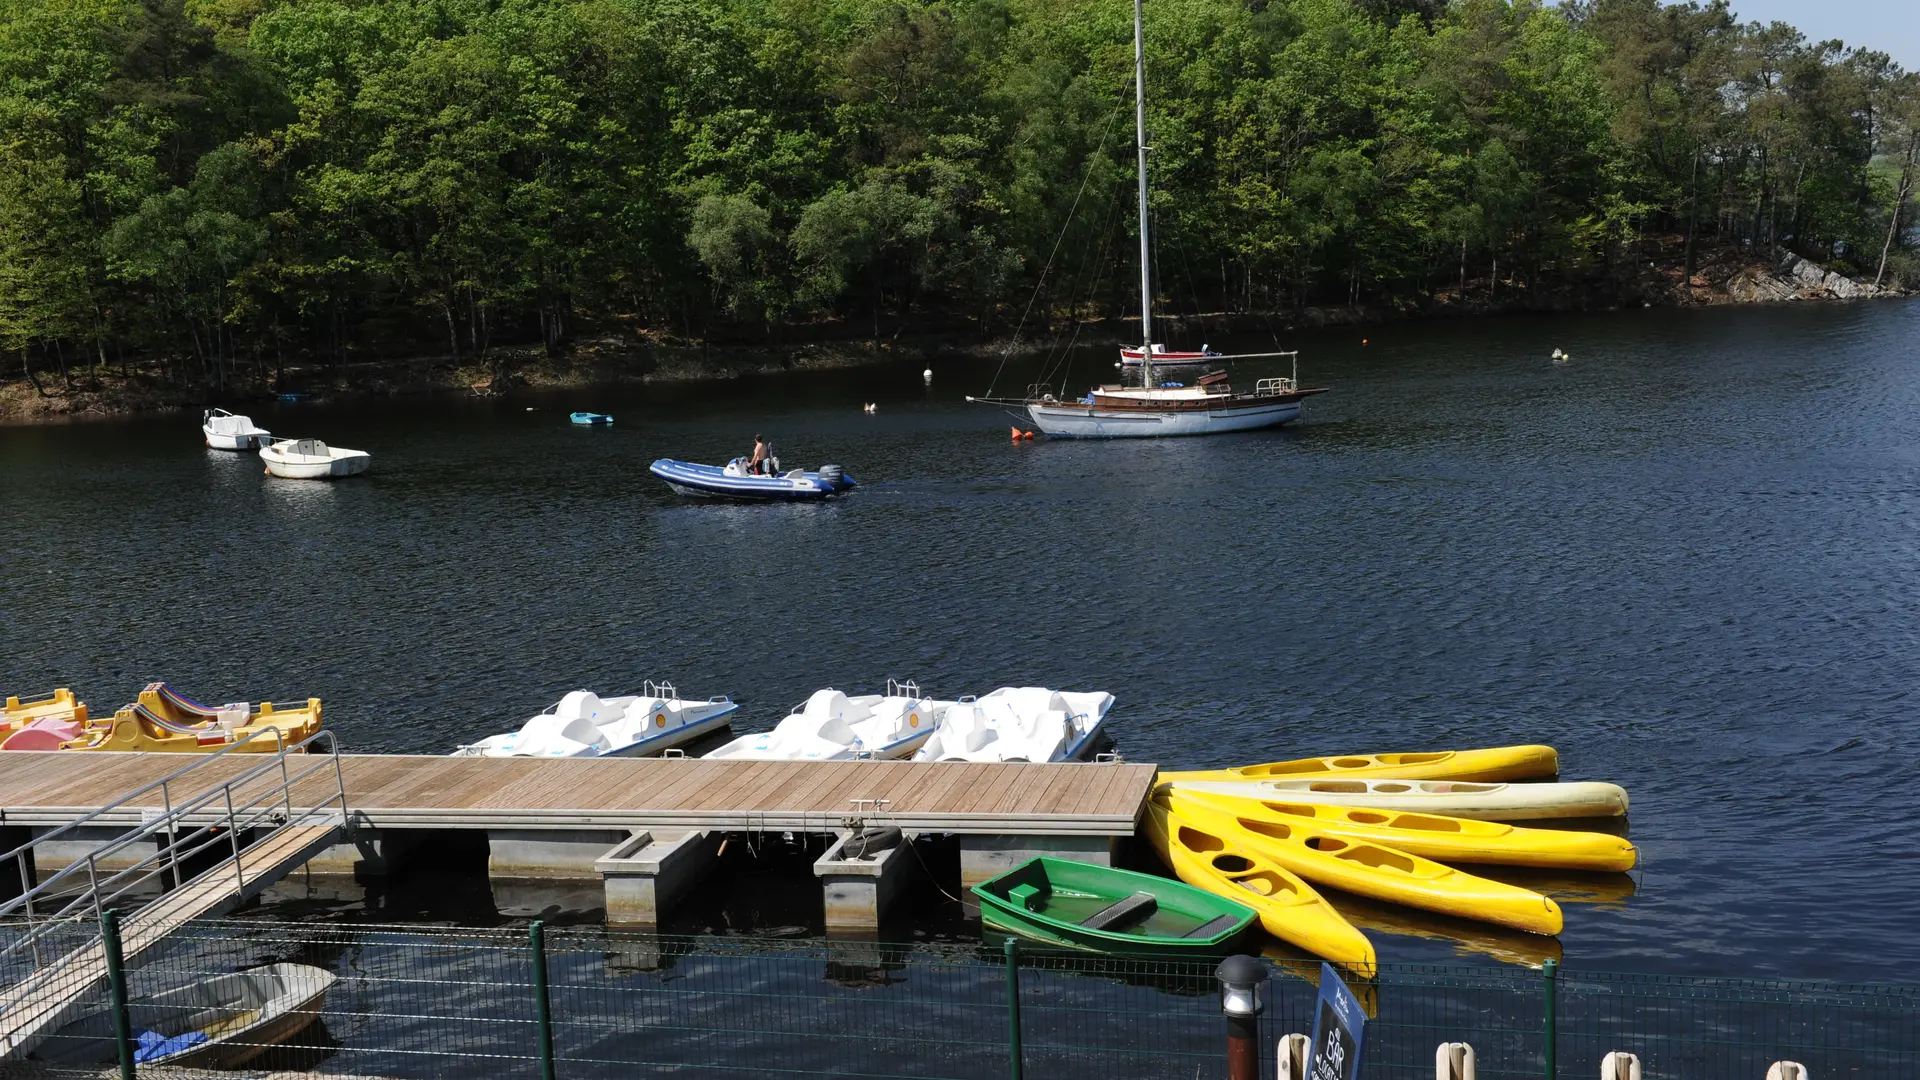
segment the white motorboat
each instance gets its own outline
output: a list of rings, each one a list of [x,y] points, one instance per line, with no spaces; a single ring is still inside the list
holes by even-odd
[[[277,963],[258,968],[207,977],[177,988],[128,1000],[127,1009],[137,1064],[201,1068],[232,1068],[242,1066],[319,1021],[326,994],[337,978],[325,969],[299,963]],[[116,1026],[111,1009],[90,1012],[48,1034],[28,1056],[55,1066],[95,1065],[117,1061]]]
[[[214,408],[204,411],[202,428],[206,446],[215,449],[242,451],[266,446],[271,437],[269,430],[254,425],[249,416],[234,414],[224,409]]]
[[[908,757],[934,734],[943,710],[957,703],[932,701],[922,697],[916,684],[889,680],[885,694],[851,696],[831,688],[816,691],[804,704],[798,706],[771,731],[742,736],[705,755],[711,759],[760,760],[835,760],[861,758],[888,759]]]
[[[964,698],[945,710],[933,737],[913,756],[914,761],[1050,762],[1080,759],[1090,752],[1115,699],[1106,692],[1062,692],[1040,687],[1005,687],[975,699]]]
[[[259,451],[268,473],[277,477],[297,479],[324,479],[365,473],[370,466],[370,456],[367,452],[330,446],[319,439],[302,438],[271,441]]]
[[[477,743],[460,746],[451,756],[518,757],[579,757],[650,756],[725,727],[739,706],[725,695],[703,700],[680,700],[673,685],[647,682],[641,694],[604,698],[586,689],[569,692],[550,708],[525,722],[518,731],[493,735]]]

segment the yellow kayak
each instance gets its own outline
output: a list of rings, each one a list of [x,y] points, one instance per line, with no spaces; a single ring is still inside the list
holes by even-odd
[[[1371,976],[1378,961],[1373,945],[1310,886],[1288,871],[1202,828],[1172,816],[1155,801],[1147,805],[1146,836],[1177,876],[1186,883],[1253,907],[1268,933],[1364,976]]]
[[[1527,745],[1458,751],[1332,756],[1262,764],[1221,770],[1160,772],[1161,781],[1220,781],[1339,776],[1362,776],[1416,780],[1457,780],[1490,782],[1552,778],[1558,774],[1557,752],[1548,745]]]
[[[144,689],[135,703],[121,707],[109,721],[91,723],[80,736],[63,745],[67,750],[190,752],[214,752],[245,740],[238,753],[271,753],[316,735],[321,727],[321,700],[312,697],[303,704],[277,705],[264,701],[256,708],[245,704],[211,707],[198,704],[159,682]]]
[[[1177,790],[1155,800],[1168,808],[1177,821],[1195,824],[1228,840],[1236,849],[1245,848],[1313,883],[1444,914],[1503,925],[1544,935],[1557,935],[1565,926],[1561,909],[1553,900],[1527,889],[1478,877],[1421,857],[1373,843],[1343,837],[1307,819],[1279,820],[1272,815],[1246,816],[1243,802],[1229,797],[1185,793]]]
[[[1265,799],[1400,810],[1493,821],[1535,821],[1551,819],[1620,817],[1628,814],[1628,793],[1617,784],[1598,782],[1481,782],[1446,780],[1407,780],[1392,778],[1340,777],[1320,779],[1279,779],[1216,781],[1175,781],[1177,789]]]
[[[1274,801],[1211,794],[1192,796],[1216,801],[1243,817],[1312,827],[1326,835],[1387,846],[1402,852],[1445,863],[1479,863],[1621,872],[1634,867],[1638,853],[1627,839],[1601,832],[1529,828],[1502,823],[1366,808]],[[1155,793],[1179,791],[1162,784]]]

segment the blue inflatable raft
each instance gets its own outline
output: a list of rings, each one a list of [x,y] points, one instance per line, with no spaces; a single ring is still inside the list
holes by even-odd
[[[576,425],[585,426],[602,426],[611,425],[614,419],[611,415],[588,412],[572,412],[570,416],[571,422]]]
[[[682,495],[763,501],[787,501],[824,499],[851,490],[856,482],[836,465],[822,465],[818,471],[793,470],[775,475],[754,475],[746,472],[744,460],[735,458],[725,468],[670,459],[658,459],[651,464],[649,471]]]

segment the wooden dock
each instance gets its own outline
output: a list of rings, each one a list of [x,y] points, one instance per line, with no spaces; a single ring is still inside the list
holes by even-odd
[[[347,806],[356,825],[376,829],[661,829],[830,831],[857,817],[894,824],[910,832],[1001,835],[1114,837],[1132,834],[1157,772],[1154,765],[1122,763],[990,764],[887,761],[771,762],[646,758],[546,759],[344,754],[341,759]],[[182,754],[70,752],[0,754],[0,825],[53,826],[70,822],[182,766]],[[322,805],[337,795],[331,774],[295,784],[291,802],[295,812]],[[160,808],[158,793],[120,806],[100,824],[138,824],[142,812]],[[207,762],[204,783],[250,768],[249,754]]]

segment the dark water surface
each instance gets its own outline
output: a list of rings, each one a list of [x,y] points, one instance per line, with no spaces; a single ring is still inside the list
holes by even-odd
[[[747,701],[741,728],[763,728],[820,685],[866,691],[903,676],[944,697],[1027,682],[1116,693],[1112,737],[1127,758],[1179,767],[1228,765],[1315,754],[1551,742],[1571,779],[1614,779],[1631,789],[1639,881],[1587,882],[1607,903],[1568,905],[1565,962],[1587,968],[1879,979],[1920,958],[1912,690],[1920,679],[1920,302],[1885,303],[1407,325],[1300,338],[1307,380],[1333,386],[1298,428],[1200,440],[1010,445],[1004,413],[958,400],[983,390],[996,365],[940,361],[930,390],[915,372],[801,374],[727,385],[582,392],[496,402],[456,399],[254,409],[264,425],[372,452],[372,474],[332,485],[263,478],[257,458],[203,450],[191,415],[0,431],[0,693],[70,685],[102,713],[160,677],[205,700],[321,698],[350,750],[435,752],[510,727],[574,686],[628,692],[647,676]],[[746,450],[759,430],[791,465],[841,462],[863,485],[850,499],[823,506],[723,506],[678,501],[644,471],[658,455],[715,461]],[[1452,956],[1446,943],[1398,934],[1379,938],[1387,962]],[[1079,359],[1071,389],[1111,374],[1105,351]],[[571,407],[616,413],[612,430],[570,428]],[[1032,378],[1029,364],[1000,376],[1002,393]]]

